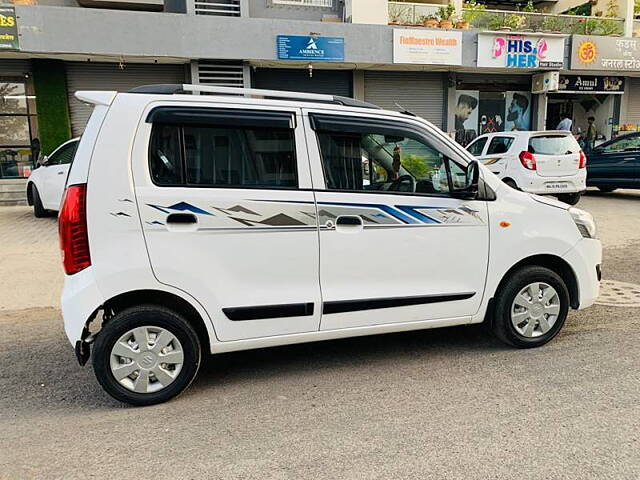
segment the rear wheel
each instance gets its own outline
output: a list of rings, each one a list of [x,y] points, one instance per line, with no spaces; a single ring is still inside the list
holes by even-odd
[[[114,399],[137,406],[150,405],[164,402],[178,395],[188,387],[197,373],[201,358],[200,343],[197,335],[189,323],[176,313],[162,307],[149,305],[130,308],[118,313],[102,328],[96,340],[93,355],[94,373],[102,386]]]
[[[499,339],[510,345],[521,348],[528,348],[537,347],[545,344],[555,337],[564,325],[569,309],[569,296],[567,287],[561,277],[551,270],[543,267],[533,266],[527,266],[516,271],[503,283],[495,298],[495,308],[491,326],[494,333]]]
[[[560,194],[556,196],[559,200],[570,205],[576,205],[579,201],[581,197],[582,193],[580,192],[576,192],[574,193]]]
[[[610,193],[616,190],[618,188],[614,187],[598,187],[599,190],[604,193]]]
[[[32,190],[33,207],[34,213],[35,218],[41,218],[48,217],[49,213],[43,206],[37,187],[34,184],[31,188]]]

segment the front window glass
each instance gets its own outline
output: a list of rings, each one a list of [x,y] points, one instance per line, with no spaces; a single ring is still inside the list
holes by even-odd
[[[373,133],[318,132],[318,136],[327,186],[331,190],[397,192],[428,194],[448,194],[449,186],[446,165],[447,157],[424,139],[419,139],[412,134],[402,135],[389,135]],[[455,187],[464,188],[466,180],[464,169],[450,162],[453,183]]]
[[[487,138],[480,138],[467,147],[467,149],[472,155],[477,156],[481,156],[485,145],[487,141]]]

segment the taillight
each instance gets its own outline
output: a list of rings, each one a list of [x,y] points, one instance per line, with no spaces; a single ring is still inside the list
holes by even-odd
[[[532,170],[536,170],[537,167],[536,162],[535,156],[531,153],[527,151],[523,151],[519,154],[519,158],[523,166],[527,169]]]
[[[580,150],[579,153],[579,169],[586,168],[587,158],[583,150]]]
[[[58,219],[60,246],[62,253],[63,264],[66,274],[71,275],[91,266],[87,228],[86,213],[86,184],[70,185],[67,189],[66,189]]]

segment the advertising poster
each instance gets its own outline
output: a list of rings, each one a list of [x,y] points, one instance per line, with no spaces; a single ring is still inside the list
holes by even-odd
[[[455,138],[457,142],[464,146],[468,145],[477,135],[478,131],[478,115],[479,95],[479,91],[463,90],[458,90],[456,93],[456,103],[453,111],[455,130]]]
[[[440,31],[409,29],[394,29],[393,56],[394,63],[415,64],[456,65],[462,65],[462,33],[448,30]]]
[[[504,131],[505,115],[505,100],[503,94],[485,93],[480,95],[479,106],[479,134],[498,132]]]
[[[276,40],[277,56],[278,60],[304,60],[327,61],[343,62],[345,58],[344,47],[344,38],[340,37],[325,37],[314,35],[305,36],[287,35],[278,35]]]
[[[526,131],[531,129],[531,94],[527,92],[518,91],[520,92],[508,91],[505,98],[505,122],[504,131],[511,131],[517,130],[521,131]]]

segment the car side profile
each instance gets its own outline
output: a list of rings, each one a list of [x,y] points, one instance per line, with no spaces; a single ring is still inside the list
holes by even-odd
[[[611,192],[618,188],[640,189],[640,133],[631,133],[614,138],[595,147],[588,154],[587,185],[597,187],[604,192]]]
[[[74,138],[62,144],[48,156],[44,157],[37,168],[30,174],[27,184],[27,196],[28,204],[33,206],[34,216],[39,217],[45,217],[51,212],[57,212],[60,207],[62,198],[69,169],[72,162],[79,142],[79,138]]]
[[[511,132],[499,132],[481,135],[467,146],[467,150],[507,184],[512,187],[526,192],[544,195],[554,195],[560,200],[571,205],[577,204],[583,191],[586,190],[586,156],[571,133],[567,131],[515,131]]]
[[[591,215],[557,201],[511,189],[431,123],[409,114],[382,110],[371,104],[334,96],[275,91],[187,85],[142,86],[130,92],[77,92],[76,97],[95,106],[72,163],[59,221],[65,280],[61,303],[66,333],[82,365],[91,358],[98,381],[113,398],[138,406],[168,401],[186,389],[197,373],[202,355],[340,338],[486,322],[499,339],[518,348],[540,347],[559,334],[570,308],[583,309],[594,303],[599,291],[601,247]]]

